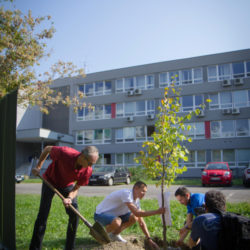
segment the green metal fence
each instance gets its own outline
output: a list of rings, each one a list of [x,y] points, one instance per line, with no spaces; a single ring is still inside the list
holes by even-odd
[[[16,118],[17,96],[17,91],[13,91],[0,100],[0,249],[16,249],[15,228],[15,164],[16,142]]]

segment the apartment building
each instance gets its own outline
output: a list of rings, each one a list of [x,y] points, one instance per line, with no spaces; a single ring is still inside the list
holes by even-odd
[[[190,151],[189,161],[184,165],[188,166],[188,171],[183,175],[188,177],[195,176],[200,176],[200,170],[208,161],[227,161],[236,173],[250,162],[250,49],[156,63],[111,70],[89,74],[84,78],[77,78],[57,79],[52,86],[58,89],[64,93],[72,96],[81,91],[86,95],[84,101],[95,106],[94,112],[86,107],[74,114],[73,109],[59,106],[51,110],[48,116],[40,115],[40,125],[36,127],[56,134],[55,139],[35,136],[28,140],[23,136],[18,137],[17,147],[25,147],[30,154],[30,149],[40,151],[42,138],[42,147],[46,144],[63,145],[69,145],[79,150],[88,145],[96,145],[100,151],[100,158],[98,164],[103,165],[110,164],[115,165],[136,166],[134,158],[142,148],[143,141],[152,139],[151,136],[155,129],[154,125],[160,101],[163,96],[165,87],[170,86],[173,76],[175,76],[175,84],[181,88],[181,101],[182,107],[181,114],[195,109],[208,98],[212,100],[201,114],[189,121],[195,128],[188,132],[193,139],[193,143],[185,144]],[[18,134],[26,130],[25,125],[16,130]],[[33,146],[28,145],[32,142]]]

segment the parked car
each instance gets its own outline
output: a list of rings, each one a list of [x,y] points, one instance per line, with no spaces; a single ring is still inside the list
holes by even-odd
[[[131,179],[130,173],[126,167],[103,166],[95,166],[93,170],[93,173],[89,180],[89,185],[98,184],[111,186],[116,183],[124,183],[129,184]]]
[[[249,167],[245,168],[243,172],[243,185],[247,187],[249,187],[250,185],[250,164],[249,162]]]
[[[231,186],[232,184],[232,169],[231,171],[227,162],[209,162],[202,171],[202,186],[204,186],[214,184],[224,185]]]
[[[15,175],[15,179],[16,183],[19,183],[24,180],[24,175]]]

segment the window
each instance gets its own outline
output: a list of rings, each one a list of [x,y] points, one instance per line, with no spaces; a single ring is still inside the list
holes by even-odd
[[[210,66],[206,69],[208,69],[208,80],[209,82],[216,81],[217,81],[217,67],[215,66]]]
[[[135,88],[141,89],[145,89],[145,76],[138,76],[135,78],[136,80]]]
[[[115,157],[116,161],[116,165],[123,165],[123,154],[122,153],[114,155],[117,157]]]
[[[125,127],[124,129],[123,127],[124,138],[125,142],[130,142],[135,140],[135,128],[133,127]]]
[[[233,73],[233,77],[236,78],[244,77],[245,76],[244,71],[244,62],[236,62],[238,63],[233,63],[232,65]]]
[[[239,119],[241,120],[236,120],[236,135],[239,136],[248,136],[249,134],[249,127],[248,120],[246,119]]]
[[[136,115],[141,116],[141,115],[145,115],[145,101],[143,100],[141,101],[137,101],[136,104]]]
[[[103,107],[105,107],[104,112],[104,118],[106,119],[110,119],[111,117],[111,104],[108,104]]]
[[[116,81],[116,93],[123,92],[123,79],[119,79],[117,80]]]
[[[195,151],[190,151],[188,157],[188,162],[183,163],[183,165],[186,165],[188,167],[195,167],[195,160],[196,162],[195,157]]]
[[[203,81],[203,79],[202,68],[195,68],[197,69],[193,69],[193,80],[195,84],[198,83],[202,83]]]
[[[83,138],[83,133],[81,132],[77,132],[76,137],[76,144],[83,144],[84,139]]]
[[[102,143],[103,135],[103,130],[101,129],[98,129],[94,130],[94,139],[93,143],[95,144],[99,144]]]
[[[172,71],[174,72],[169,72],[169,82],[170,84],[179,85],[180,84],[179,73],[178,71]]]
[[[209,104],[209,108],[210,110],[215,109],[219,109],[219,100],[218,93],[214,94],[210,94],[209,97],[209,98],[211,101]]]
[[[160,80],[159,78],[159,86],[162,87],[167,87],[168,85],[168,74],[166,73],[161,73],[159,76]]]
[[[181,72],[182,84],[192,84],[192,70],[190,69],[186,70],[182,70]]]
[[[218,121],[212,121],[210,124],[211,128],[210,126],[211,132],[211,137],[214,138],[219,138],[220,136],[220,122]]]
[[[98,96],[103,95],[103,89],[104,91],[103,82],[96,82],[95,85],[95,95]]]
[[[184,112],[187,111],[192,111],[193,109],[193,96],[183,96],[182,99],[182,108]]]
[[[111,129],[104,129],[104,143],[111,143]]]
[[[85,108],[85,120],[93,120],[94,118],[95,111],[89,108]]]
[[[148,140],[152,139],[152,135],[155,131],[155,127],[153,126],[147,126],[147,138]]]
[[[123,128],[119,128],[121,129],[116,129],[116,142],[123,142]]]
[[[146,77],[146,81],[147,89],[153,89],[154,87],[154,75],[147,75]]]
[[[89,83],[91,84],[85,84],[85,95],[88,96],[93,96],[94,94],[94,87],[93,83]]]
[[[136,141],[145,141],[146,136],[145,131],[145,127],[143,126],[137,126],[136,129]]]
[[[124,156],[125,161],[125,165],[133,165],[134,163],[134,153],[125,153]]]
[[[192,129],[188,130],[187,129],[183,131],[184,134],[192,138],[197,139],[201,139],[205,138],[205,129],[204,122],[199,122],[195,123],[185,123],[185,127],[187,128],[187,126],[191,126],[191,128]]]
[[[238,162],[238,166],[248,166],[248,165],[250,161],[250,149],[239,149],[236,151],[236,155]]]
[[[223,80],[230,79],[231,77],[231,75],[230,64],[225,64],[221,65],[218,65],[219,80]]]
[[[95,106],[95,119],[103,119],[103,105],[97,105],[99,106]]]
[[[221,104],[221,108],[231,108],[232,106],[232,93],[230,92],[221,92],[220,94]]]
[[[84,144],[92,144],[93,142],[94,135],[94,131],[92,130],[85,130],[84,133]]]
[[[195,139],[201,139],[205,138],[205,129],[204,122],[196,122],[195,125]]]
[[[126,102],[125,104],[124,102],[124,106],[125,116],[133,116],[135,112],[135,102]]]
[[[84,109],[82,108],[80,109],[78,109],[77,120],[80,121],[84,119]]]
[[[197,167],[205,167],[206,163],[206,151],[204,150],[198,150],[197,153]]]
[[[219,137],[230,137],[235,136],[234,121],[232,120],[223,120],[225,121],[221,121],[221,136]]]
[[[133,89],[134,89],[134,81],[133,77],[128,77],[130,78],[125,78],[125,91],[127,91]]]
[[[195,109],[199,108],[200,105],[204,103],[203,96],[201,95],[196,95],[195,98]]]
[[[111,129],[95,129],[97,130],[92,130],[78,131],[76,134],[76,144],[80,144],[78,145],[85,144],[101,144],[110,143],[111,141]]]
[[[221,156],[221,151],[219,150],[212,150],[212,161],[214,162],[218,162],[222,161]]]
[[[250,77],[250,61],[248,62],[246,62],[246,69],[247,77]]]
[[[112,86],[111,81],[105,81],[104,90],[104,94],[107,95],[112,93],[112,88],[111,90]]]
[[[229,164],[229,166],[233,166],[237,165],[235,163],[235,150],[233,149],[224,149],[223,152],[223,161],[228,162]]]
[[[155,100],[147,100],[147,114],[154,114],[155,112]]]
[[[234,107],[246,107],[248,105],[248,101],[247,92],[246,90],[243,90],[239,91],[234,91],[233,93],[233,97]]]
[[[124,112],[123,109],[123,103],[117,103],[116,106],[116,117],[123,117]]]

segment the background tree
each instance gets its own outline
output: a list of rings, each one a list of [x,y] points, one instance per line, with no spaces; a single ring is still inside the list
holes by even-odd
[[[72,98],[63,96],[60,92],[56,93],[50,86],[55,78],[76,76],[83,77],[84,73],[83,69],[78,69],[71,63],[65,63],[61,61],[51,66],[50,71],[37,76],[35,69],[39,67],[39,61],[50,56],[46,49],[46,43],[47,39],[51,39],[55,31],[50,16],[33,18],[31,11],[26,15],[13,7],[14,10],[6,9],[2,6],[0,9],[0,99],[13,90],[18,88],[18,104],[26,106],[30,104],[39,106],[42,112],[48,113],[48,107],[54,104],[62,103],[66,105],[72,105],[76,111],[78,107],[86,106],[79,100],[83,98],[83,93]],[[45,24],[49,28],[42,28]]]
[[[185,125],[185,122],[190,121],[193,116],[200,114],[200,108],[190,112],[182,117],[179,112],[181,111],[180,96],[180,90],[176,90],[174,86],[165,88],[164,98],[161,100],[161,104],[155,125],[155,131],[152,136],[153,140],[144,142],[142,146],[146,149],[140,152],[139,156],[135,159],[137,163],[141,162],[145,169],[147,175],[152,178],[161,177],[157,184],[162,186],[161,187],[162,207],[164,207],[164,192],[165,186],[170,186],[178,175],[187,170],[187,168],[179,163],[188,161],[188,150],[184,144],[185,141],[192,142],[192,140],[186,133],[191,129],[191,125]],[[165,221],[165,214],[162,215],[163,223],[163,232],[164,250],[167,246],[167,236],[166,238],[167,229]],[[203,109],[205,105],[201,105],[201,109]]]

